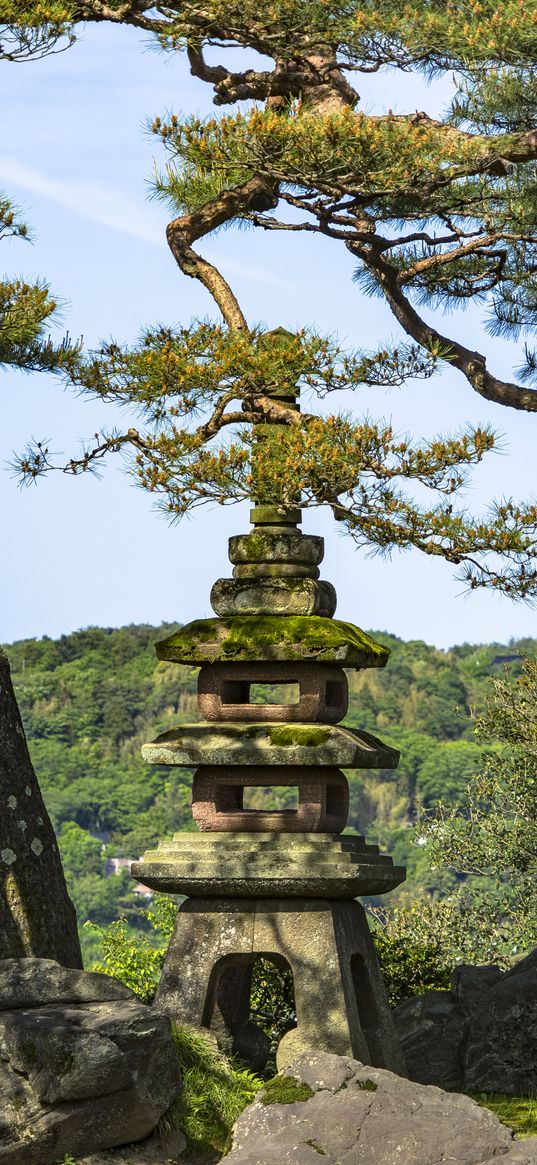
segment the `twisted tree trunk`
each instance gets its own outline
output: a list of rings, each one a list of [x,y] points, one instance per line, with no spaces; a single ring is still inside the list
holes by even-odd
[[[44,957],[54,959],[65,966],[82,967],[82,961],[74,908],[68,894],[54,831],[48,815],[31,761],[11,680],[8,659],[0,648],[0,958]]]

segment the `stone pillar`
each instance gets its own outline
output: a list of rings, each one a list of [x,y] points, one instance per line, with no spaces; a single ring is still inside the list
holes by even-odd
[[[292,969],[298,1025],[281,1040],[276,1061],[281,1068],[308,1046],[354,1056],[363,1062],[405,1073],[363,908],[354,898],[386,892],[403,880],[405,872],[361,837],[343,834],[348,812],[348,784],[342,769],[395,768],[400,754],[369,734],[341,726],[349,705],[345,668],[384,667],[389,653],[357,627],[333,619],[337,599],[332,585],[318,578],[324,540],[299,531],[300,511],[256,504],[251,513],[252,532],[229,539],[233,578],[217,580],[210,596],[217,618],[193,622],[157,646],[158,658],[199,666],[198,704],[203,720],[165,733],[142,750],[146,761],[194,768],[193,815],[200,833],[178,833],[131,867],[136,879],[157,890],[188,895],[178,916],[159,987],[157,1003],[176,1019],[214,1029],[223,1046],[259,1067],[267,1051],[263,1036],[249,1018],[250,977],[255,959],[264,955]],[[296,787],[298,806],[271,811],[244,807],[245,790],[258,787]],[[273,685],[292,685],[295,701],[274,703]],[[251,699],[253,685],[267,696],[263,704]]]

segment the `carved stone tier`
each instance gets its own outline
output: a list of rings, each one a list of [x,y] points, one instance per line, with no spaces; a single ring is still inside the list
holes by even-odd
[[[278,663],[260,664],[215,664],[202,666],[198,678],[198,709],[207,721],[266,722],[312,722],[337,723],[343,719],[348,709],[348,685],[344,670],[328,664]],[[296,684],[299,690],[299,699],[295,704],[249,703],[251,684]]]
[[[385,667],[390,651],[352,624],[319,616],[255,616],[238,616],[197,620],[186,625],[166,639],[156,644],[156,654],[159,659],[183,664],[198,665],[217,662],[261,662],[266,660],[337,663],[346,668]]]
[[[289,724],[276,723],[258,724],[227,722],[210,724],[199,723],[182,725],[161,735],[153,742],[145,744],[142,748],[142,756],[148,763],[196,768],[201,765],[246,766],[327,766],[341,768],[360,768],[391,769],[397,767],[400,754],[368,733],[335,725],[303,723]]]
[[[192,796],[192,814],[201,831],[221,831],[322,832],[339,834],[347,822],[349,799],[348,783],[343,773],[335,768],[294,767],[274,768],[243,766],[233,768],[216,766],[199,768],[194,776]],[[246,787],[279,787],[295,786],[298,790],[298,809],[262,810],[244,808],[243,798]]]
[[[258,957],[269,958],[281,967],[289,967],[293,973],[297,1026],[282,1037],[277,1053],[277,1067],[281,1070],[302,1052],[313,1048],[358,1058],[361,1062],[405,1074],[404,1060],[399,1047],[363,907],[356,902],[297,900],[188,900],[181,906],[156,997],[156,1006],[178,1021],[213,1029],[221,1045],[259,1069],[264,1065],[263,1035],[249,1017],[251,970]]]
[[[264,577],[220,579],[213,584],[210,597],[211,605],[216,614],[223,617],[238,615],[315,616],[332,617],[336,609],[337,599],[335,589],[331,583],[308,577],[282,577],[279,572],[278,577]]]
[[[377,846],[366,844],[362,837],[318,834],[210,832],[195,834],[182,832],[175,835],[172,841],[159,843],[157,849],[146,853],[141,861],[132,865],[131,873],[139,881],[157,891],[199,897],[307,897],[350,900],[359,896],[382,894],[392,889],[405,879],[405,869],[394,866],[391,858],[380,854]]]
[[[271,532],[257,528],[249,534],[232,536],[229,540],[229,557],[232,564],[237,565],[251,564],[272,565],[309,565],[317,567],[321,563],[324,553],[324,539],[318,536],[305,535],[294,528],[285,533],[281,532]]]

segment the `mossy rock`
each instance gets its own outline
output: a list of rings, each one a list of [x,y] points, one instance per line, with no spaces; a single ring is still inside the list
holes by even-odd
[[[320,616],[237,616],[195,620],[155,646],[158,659],[193,665],[221,661],[254,662],[267,660],[286,661],[302,660],[335,663],[351,668],[384,667],[391,652],[353,624]]]
[[[313,1096],[314,1092],[308,1084],[292,1076],[279,1075],[268,1081],[260,1095],[262,1105],[285,1104],[293,1104],[299,1102],[305,1102]]]

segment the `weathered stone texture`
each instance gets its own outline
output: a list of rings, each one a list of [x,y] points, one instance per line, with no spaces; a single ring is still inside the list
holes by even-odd
[[[274,664],[216,664],[202,666],[198,678],[198,708],[203,717],[208,721],[271,722],[320,722],[334,724],[343,719],[348,709],[348,683],[343,669],[325,664],[290,663]],[[299,689],[299,702],[287,704],[250,703],[250,689],[252,684],[297,684]]]
[[[69,1153],[74,1156],[147,1138],[178,1093],[180,1086],[178,1063],[167,1017],[140,1003],[129,989],[105,976],[64,969],[46,960],[31,959],[0,961],[0,1165],[50,1165]]]
[[[504,974],[497,966],[459,966],[454,973],[451,991],[428,993],[406,1001],[394,1010],[394,1019],[406,1058],[410,1078],[421,1082],[468,1091],[487,1091],[518,1095],[534,1095],[537,1091],[537,950]]]
[[[217,833],[209,831],[197,834],[181,832],[168,842],[161,842],[154,851],[148,851],[139,863],[133,863],[131,872],[138,880],[158,891],[205,897],[305,897],[351,899],[361,895],[387,892],[404,880],[405,868],[394,866],[391,858],[380,854],[377,847],[365,843],[363,838],[315,833]]]
[[[236,565],[233,569],[232,574],[234,579],[282,578],[284,577],[320,579],[320,572],[318,567],[300,563],[248,563]]]
[[[410,1079],[423,1084],[435,1084],[442,1088],[455,1090],[463,1088],[462,1043],[465,1030],[464,1018],[450,992],[444,991],[434,991],[410,998],[398,1006],[395,1012],[396,1028],[404,1051]]]
[[[287,1103],[263,1104],[266,1094],[262,1091],[236,1122],[232,1150],[226,1160],[229,1165],[330,1165],[439,1165],[444,1162],[454,1165],[510,1165],[537,1165],[537,1141],[514,1142],[512,1133],[488,1110],[480,1107],[468,1098],[404,1080],[388,1071],[365,1065],[346,1056],[316,1053],[302,1055],[286,1067],[284,1074],[308,1085],[313,1094],[308,1099]]]
[[[384,667],[389,657],[389,649],[377,643],[363,631],[352,624],[318,616],[291,616],[283,614],[278,616],[260,616],[236,615],[232,617],[194,620],[155,646],[158,659],[193,665],[223,661],[247,662],[271,660],[282,661],[314,661],[340,664],[348,668]]]
[[[331,583],[306,577],[284,577],[280,576],[274,577],[218,579],[213,585],[210,597],[211,605],[216,614],[223,617],[237,615],[315,616],[331,618],[336,610],[337,600],[335,589]]]
[[[153,742],[143,745],[141,754],[148,763],[192,767],[203,765],[266,765],[270,766],[305,765],[357,768],[396,768],[400,754],[369,733],[336,725],[314,724],[257,724],[226,722],[208,724],[203,723],[185,724],[162,734]]]
[[[25,958],[21,959],[8,959],[0,961],[0,1011],[34,1007],[57,1003],[81,1004],[87,1002],[104,1002],[121,999],[134,999],[132,990],[107,975],[64,967],[51,959]]]
[[[248,1015],[248,991],[243,998],[239,981],[231,994],[235,1004],[222,1007],[218,994],[228,972],[251,966],[259,955],[282,961],[293,971],[297,1027],[282,1038],[277,1053],[277,1064],[283,1067],[305,1048],[325,1048],[359,1056],[363,1061],[392,1067],[395,1071],[406,1071],[392,1026],[389,1008],[363,908],[356,902],[333,902],[302,899],[282,900],[187,900],[181,907],[164,966],[156,1001],[158,1006],[177,1019],[210,1028],[216,1010],[230,1035],[239,1040]]]
[[[482,1090],[499,1091],[514,1095],[535,1095],[537,1091],[537,950],[485,991],[470,1015],[464,1058],[464,1071],[465,1087],[469,1090]]]
[[[287,532],[273,533],[257,529],[248,534],[233,536],[229,539],[229,557],[233,565],[247,564],[301,564],[317,566],[321,563],[324,553],[324,540],[321,536],[306,535],[291,527]]]
[[[56,959],[69,967],[81,967],[82,959],[78,937],[75,911],[68,894],[54,831],[46,809],[32,764],[11,680],[7,656],[0,651],[0,959],[34,956]]]
[[[343,773],[337,769],[293,766],[278,768],[240,766],[223,768],[206,766],[198,769],[194,776],[192,795],[192,814],[201,831],[290,832],[294,833],[315,832],[340,833],[347,821],[349,798],[348,782]],[[246,809],[243,805],[243,794],[247,787],[280,787],[295,786],[298,791],[298,809],[266,810]]]

